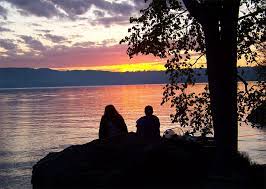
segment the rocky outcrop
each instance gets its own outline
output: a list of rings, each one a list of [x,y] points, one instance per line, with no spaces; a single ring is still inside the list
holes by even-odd
[[[131,187],[135,188],[142,187],[164,188],[168,186],[188,186],[197,188],[205,183],[208,178],[208,172],[210,163],[214,156],[215,147],[213,146],[213,142],[203,141],[193,142],[177,137],[171,140],[162,139],[154,141],[148,141],[135,135],[135,133],[129,133],[128,135],[115,137],[107,140],[95,140],[86,144],[71,146],[60,152],[54,153],[50,153],[33,166],[32,179],[33,188],[98,188],[122,187],[125,188]]]

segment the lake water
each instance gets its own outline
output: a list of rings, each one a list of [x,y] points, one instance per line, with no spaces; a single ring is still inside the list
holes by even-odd
[[[88,87],[56,88],[16,89],[0,90],[0,188],[9,188],[16,189],[31,188],[30,182],[32,167],[37,161],[52,151],[59,151],[73,144],[81,144],[86,143],[98,137],[98,129],[100,119],[107,104],[114,104],[125,120],[128,127],[129,131],[135,131],[135,121],[144,114],[143,110],[146,105],[153,105],[155,114],[160,118],[162,132],[168,128],[172,128],[178,125],[172,124],[169,117],[171,110],[168,105],[161,106],[162,92],[163,85],[129,85],[127,86],[110,86]],[[244,125],[239,128],[239,149],[248,153],[252,160],[258,163],[266,164],[266,138],[265,136],[266,130],[252,128],[248,125]],[[197,84],[193,90],[199,91],[203,89],[204,84]]]

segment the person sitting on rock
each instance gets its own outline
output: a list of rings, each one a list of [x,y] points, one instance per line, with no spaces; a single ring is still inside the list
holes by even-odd
[[[149,105],[145,107],[145,116],[142,117],[138,119],[136,123],[137,131],[137,135],[150,139],[153,139],[160,138],[160,124],[159,119],[157,116],[153,115],[153,110],[152,106]]]
[[[108,138],[119,135],[126,134],[128,133],[128,131],[127,127],[123,118],[118,112],[113,105],[108,105],[105,107],[105,111],[104,114],[101,119],[100,123],[99,132],[99,139],[103,139]]]

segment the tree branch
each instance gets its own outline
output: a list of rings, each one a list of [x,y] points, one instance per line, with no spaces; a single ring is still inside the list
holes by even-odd
[[[249,93],[248,90],[248,84],[241,76],[237,74],[237,78],[241,81],[242,81],[245,86],[245,90],[247,94]]]
[[[188,11],[186,8],[185,10],[181,12],[176,15],[175,14],[175,18],[176,18]]]
[[[191,16],[192,16],[202,25],[206,24],[209,21],[218,21],[218,18],[219,12],[222,7],[220,2],[218,1],[208,0],[201,2],[200,2],[196,0],[182,0],[185,6],[189,12]]]
[[[197,63],[199,59],[205,55],[207,53],[202,53],[195,61],[192,66],[193,66]]]
[[[201,10],[200,12],[201,7],[200,3],[196,0],[183,0],[183,2],[185,5],[185,6],[191,15],[197,19],[197,20],[201,20]]]
[[[258,14],[262,12],[265,12],[266,10],[266,9],[260,9],[262,10],[258,10],[249,14],[242,16],[238,18],[239,21],[248,17],[257,15]]]

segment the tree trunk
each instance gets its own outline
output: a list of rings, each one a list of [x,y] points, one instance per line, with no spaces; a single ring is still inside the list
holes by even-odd
[[[226,97],[229,101],[228,100],[227,106],[225,105],[226,124],[226,128],[224,131],[224,137],[228,138],[228,149],[232,155],[237,152],[238,148],[237,142],[238,136],[237,110],[237,31],[238,17],[240,2],[239,0],[224,0],[223,10],[221,16],[221,40],[223,48],[223,55],[224,69],[227,70],[224,75],[224,85],[227,92],[225,93]]]
[[[220,16],[217,20],[217,12],[209,11],[209,17],[203,26],[206,38],[207,66],[212,112],[214,131],[217,148],[217,158],[220,169],[220,171],[225,171],[225,173],[231,173],[229,171],[232,166],[232,159],[237,150],[237,140],[238,136],[237,123],[237,49],[237,24],[239,1],[235,0],[236,1],[225,1],[222,8],[220,10]]]
[[[225,78],[225,75],[229,73],[225,65],[223,54],[224,46],[222,46],[220,29],[219,20],[212,16],[212,17],[205,22],[204,28],[206,48],[207,65],[208,79],[210,94],[211,109],[213,121],[214,133],[217,149],[216,167],[217,171],[221,172],[227,172],[229,166],[227,166],[232,156],[231,157],[231,153],[227,150],[231,148],[230,144],[230,140],[228,140],[228,135],[229,137],[231,131],[227,132],[231,125],[228,120],[231,118],[227,117],[232,113],[231,108],[231,100],[229,96],[229,90],[225,83],[228,83],[228,78]]]
[[[237,28],[238,14],[240,2],[239,0],[207,1],[201,3],[195,0],[182,0],[192,16],[193,16],[200,22],[203,28],[205,35],[207,66],[208,78],[210,94],[211,108],[213,120],[214,134],[217,147],[217,162],[220,168],[220,171],[224,171],[228,172],[232,166],[232,159],[237,150],[237,140],[238,136],[237,125],[237,69],[236,65],[237,59]]]

